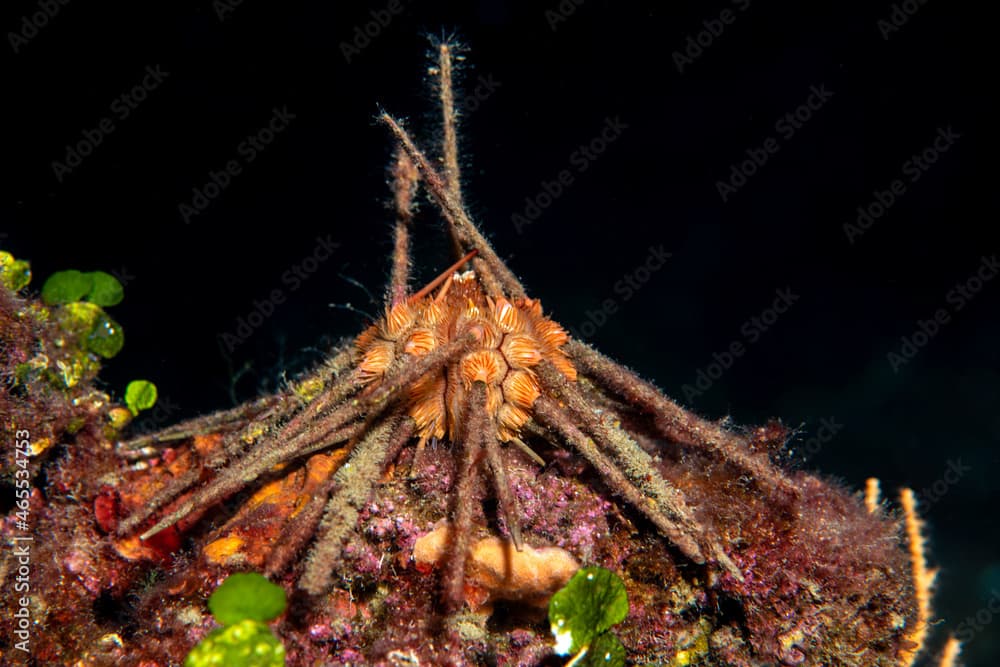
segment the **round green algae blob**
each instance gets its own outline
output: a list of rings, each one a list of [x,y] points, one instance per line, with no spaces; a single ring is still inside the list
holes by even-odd
[[[124,343],[124,338],[121,325],[105,313],[103,312],[86,338],[86,345],[89,350],[105,358],[112,358],[121,350]]]
[[[212,631],[193,649],[184,662],[185,667],[285,667],[285,648],[265,624],[249,619]]]
[[[229,625],[247,619],[266,622],[272,620],[281,614],[286,607],[286,595],[283,588],[270,582],[266,577],[254,572],[232,574],[213,592],[208,601],[208,607],[217,621],[225,625]]]
[[[106,307],[116,305],[122,301],[124,294],[123,286],[114,276],[102,271],[96,271],[88,273],[92,282],[92,286],[90,290],[85,296],[86,300],[95,304]]]
[[[125,393],[125,402],[132,414],[137,415],[140,411],[149,409],[153,407],[157,401],[158,395],[157,389],[155,384],[146,380],[133,380],[127,385]]]
[[[77,270],[66,270],[53,273],[43,284],[41,295],[44,302],[49,305],[67,304],[81,299],[90,292],[93,286],[93,277]]]

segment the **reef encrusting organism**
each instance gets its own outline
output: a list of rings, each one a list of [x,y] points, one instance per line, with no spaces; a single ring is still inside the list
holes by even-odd
[[[780,424],[741,431],[684,410],[639,376],[567,334],[528,293],[470,220],[461,197],[452,84],[453,46],[441,43],[435,68],[443,115],[442,156],[429,157],[395,118],[380,116],[398,143],[392,170],[397,223],[385,314],[311,373],[277,394],[136,439],[131,449],[155,447],[159,464],[142,471],[122,465],[116,483],[93,492],[96,525],[109,534],[116,553],[132,564],[151,558],[175,572],[135,594],[134,574],[97,579],[90,586],[136,596],[139,617],[153,619],[131,638],[132,655],[163,661],[189,649],[193,625],[207,632],[207,621],[190,601],[234,569],[254,568],[298,591],[278,628],[292,664],[533,664],[552,654],[547,626],[537,613],[546,595],[580,563],[618,572],[628,590],[629,614],[615,632],[638,665],[911,665],[927,633],[930,582],[915,510],[905,503],[907,533],[872,491],[864,499],[816,476],[785,470],[771,460],[789,434]],[[422,186],[446,222],[457,263],[425,288],[411,293],[409,245],[416,193]],[[497,564],[508,558],[529,573],[505,580]],[[428,536],[446,524],[443,541],[427,556]],[[114,564],[115,556],[92,553],[90,563]]]

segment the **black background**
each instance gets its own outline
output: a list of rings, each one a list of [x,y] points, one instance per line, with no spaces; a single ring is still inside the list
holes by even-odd
[[[998,279],[957,312],[946,294],[1000,249],[993,239],[995,151],[986,146],[995,111],[987,101],[996,73],[978,75],[992,30],[985,17],[931,0],[883,39],[878,21],[889,19],[893,4],[691,3],[564,2],[564,22],[553,4],[470,3],[461,10],[410,2],[383,27],[371,22],[389,3],[269,3],[247,0],[220,18],[216,2],[92,6],[71,0],[25,43],[4,43],[6,136],[0,245],[33,262],[36,289],[53,270],[104,269],[127,277],[126,301],[110,310],[125,329],[126,346],[102,376],[115,395],[136,376],[156,381],[171,421],[247,399],[319,359],[331,342],[359,331],[366,317],[332,302],[375,314],[387,274],[391,224],[385,169],[392,143],[374,118],[380,106],[405,119],[426,148],[437,145],[437,116],[427,74],[428,37],[455,34],[469,47],[458,86],[469,94],[483,78],[500,84],[484,99],[465,102],[461,136],[467,202],[499,252],[554,317],[702,413],[751,425],[775,416],[800,429],[789,460],[858,487],[875,474],[888,492],[910,485],[924,496],[935,563],[941,564],[938,643],[970,615],[989,621],[967,647],[967,665],[995,664],[998,626],[987,606],[1000,595],[996,510]],[[237,144],[266,125],[274,108],[284,106],[297,117],[203,212],[186,224],[177,208],[230,159],[240,159]],[[450,261],[433,207],[424,203],[415,243],[418,284],[429,280]],[[223,355],[218,341],[275,288],[288,297],[247,341]],[[842,227],[895,178],[905,179],[907,191],[852,244]],[[724,203],[715,185],[770,136],[781,149]],[[107,115],[116,128],[60,183],[51,166]],[[573,170],[576,180],[519,234],[511,219],[563,169]],[[952,316],[912,359],[894,372],[887,357],[941,307]],[[948,127],[961,136],[915,183],[905,178],[902,165]],[[170,74],[126,119],[115,118],[111,104],[157,65]],[[617,116],[628,128],[581,174],[570,155]],[[340,248],[294,292],[281,277],[328,235]],[[673,257],[628,300],[614,286],[661,244]],[[735,340],[747,349],[702,395],[685,397],[684,388]],[[735,18],[680,72],[673,55],[727,7]],[[834,93],[790,139],[778,133],[774,123],[806,101],[814,85]],[[741,329],[787,287],[800,298],[752,344]],[[40,5],[21,1],[5,7],[3,30],[21,32]],[[584,326],[608,297],[618,308],[600,328]],[[348,60],[344,49],[366,25],[375,36]],[[829,441],[809,446],[825,419],[841,426]],[[944,481],[950,463],[965,470],[954,483]]]

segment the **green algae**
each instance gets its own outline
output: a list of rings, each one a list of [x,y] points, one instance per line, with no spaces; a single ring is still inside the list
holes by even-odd
[[[246,619],[263,622],[273,620],[284,611],[286,604],[286,596],[283,588],[272,583],[259,573],[236,573],[228,577],[211,595],[208,602],[209,608],[216,620],[223,625],[230,625]]]
[[[86,350],[107,359],[115,356],[124,346],[124,334],[121,326],[98,305],[87,301],[75,301],[59,306],[56,315],[60,327],[65,333],[78,339]]]
[[[552,597],[549,607],[549,617],[552,633],[556,640],[555,652],[561,655],[574,655],[569,664],[617,666],[625,664],[625,651],[617,637],[608,630],[624,620],[628,612],[628,599],[624,583],[615,573],[600,567],[587,567],[578,571],[565,586]]]
[[[208,606],[216,621],[224,626],[209,633],[188,655],[184,663],[185,667],[203,667],[219,665],[230,667],[283,667],[285,663],[285,648],[265,623],[276,618],[285,610],[287,602],[284,589],[272,583],[260,574],[251,572],[231,574],[213,593],[208,600]]]
[[[158,396],[157,388],[155,384],[146,380],[133,380],[127,385],[125,393],[125,403],[133,415],[137,415],[140,411],[152,408],[156,403]]]
[[[123,286],[115,277],[102,271],[84,272],[76,270],[64,270],[52,274],[43,285],[41,295],[43,301],[48,305],[60,305],[78,301],[85,301],[100,306],[106,307],[116,305],[122,301],[124,294]]]
[[[0,284],[14,292],[24,288],[30,283],[31,277],[31,273],[30,264],[24,260],[18,260],[8,252],[4,251],[0,251]]]
[[[285,663],[285,648],[265,624],[249,619],[231,625],[213,630],[193,649],[184,662],[185,667],[216,667],[222,665],[229,667],[283,667]]]

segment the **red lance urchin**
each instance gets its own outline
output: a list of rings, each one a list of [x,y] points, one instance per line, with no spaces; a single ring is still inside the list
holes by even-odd
[[[340,446],[351,453],[302,511],[296,510],[269,554],[265,569],[273,575],[297,568],[299,589],[316,596],[328,591],[361,513],[386,468],[411,442],[416,448],[412,466],[419,469],[423,447],[430,441],[449,443],[456,462],[451,517],[453,554],[444,580],[444,600],[451,611],[462,606],[466,555],[471,541],[480,476],[489,478],[504,526],[518,549],[522,543],[518,501],[506,474],[513,455],[544,464],[531,445],[572,449],[598,473],[605,487],[653,525],[688,562],[703,566],[709,584],[745,598],[748,628],[759,615],[767,623],[785,613],[769,607],[775,595],[819,595],[822,582],[806,585],[796,569],[816,573],[823,555],[811,544],[787,546],[792,534],[808,536],[807,517],[851,516],[843,524],[874,543],[844,553],[843,562],[858,582],[828,570],[832,587],[875,600],[861,578],[880,573],[893,582],[885,594],[909,592],[914,598],[893,603],[893,619],[851,629],[853,641],[880,645],[881,656],[899,656],[881,664],[909,664],[927,621],[927,610],[913,600],[926,597],[928,581],[912,585],[898,566],[907,559],[896,543],[885,545],[894,528],[873,505],[869,521],[861,503],[811,477],[786,473],[770,461],[769,452],[786,437],[784,428],[741,433],[687,411],[639,377],[568,334],[547,316],[468,218],[460,192],[451,81],[452,48],[443,43],[437,69],[444,121],[444,148],[440,163],[432,162],[393,117],[381,115],[399,144],[393,171],[397,218],[391,282],[384,315],[313,373],[284,392],[231,411],[194,420],[139,442],[199,431],[223,433],[222,447],[205,462],[218,472],[206,482],[196,468],[177,477],[117,526],[119,537],[139,531],[144,541],[260,480],[276,468]],[[409,291],[409,241],[413,196],[421,183],[445,219],[458,262],[435,281],[414,294]],[[807,640],[794,633],[747,639],[761,658],[789,660]],[[880,614],[839,599],[852,623],[866,623]],[[669,462],[654,460],[660,442],[684,452]],[[850,554],[885,553],[886,566]],[[311,544],[307,560],[300,566],[296,557]],[[772,532],[774,541],[747,542]],[[867,664],[861,656],[841,664]]]
[[[683,495],[657,471],[650,457],[604,402],[613,400],[653,416],[659,432],[716,452],[774,490],[793,490],[763,455],[750,453],[740,438],[679,408],[650,386],[580,342],[570,341],[565,330],[543,314],[539,301],[532,299],[471,222],[461,205],[455,151],[446,147],[442,175],[393,118],[382,115],[401,146],[395,173],[399,217],[390,300],[384,316],[316,375],[326,389],[309,404],[279,398],[264,416],[267,434],[247,450],[238,434],[231,437],[216,465],[222,472],[141,534],[147,540],[192,513],[245,487],[276,466],[346,441],[353,450],[351,461],[343,468],[318,528],[318,537],[299,584],[313,595],[325,591],[346,538],[385,461],[413,438],[419,451],[431,437],[454,443],[459,458],[457,496],[468,498],[482,462],[486,463],[506,525],[515,544],[521,545],[516,500],[506,479],[501,446],[510,442],[538,461],[521,437],[527,428],[555,446],[572,445],[601,475],[607,485],[645,516],[686,556],[697,563],[712,562],[738,580],[743,577],[710,527],[698,522]],[[413,187],[421,179],[448,223],[455,246],[468,253],[438,280],[416,294],[408,294],[408,232]],[[195,484],[198,475],[191,474],[174,482],[121,524],[118,534],[127,534]],[[441,68],[446,144],[453,145],[454,115],[450,105],[450,54],[444,49]],[[471,503],[458,502],[454,517],[456,554],[468,545],[472,518]],[[461,603],[463,560],[455,558],[448,578],[447,599],[453,608]],[[274,573],[286,567],[294,551],[285,547],[268,569]],[[288,543],[300,546],[313,532],[303,526],[293,529]],[[584,369],[587,383],[577,382],[579,369]],[[467,263],[473,270],[456,272]]]

